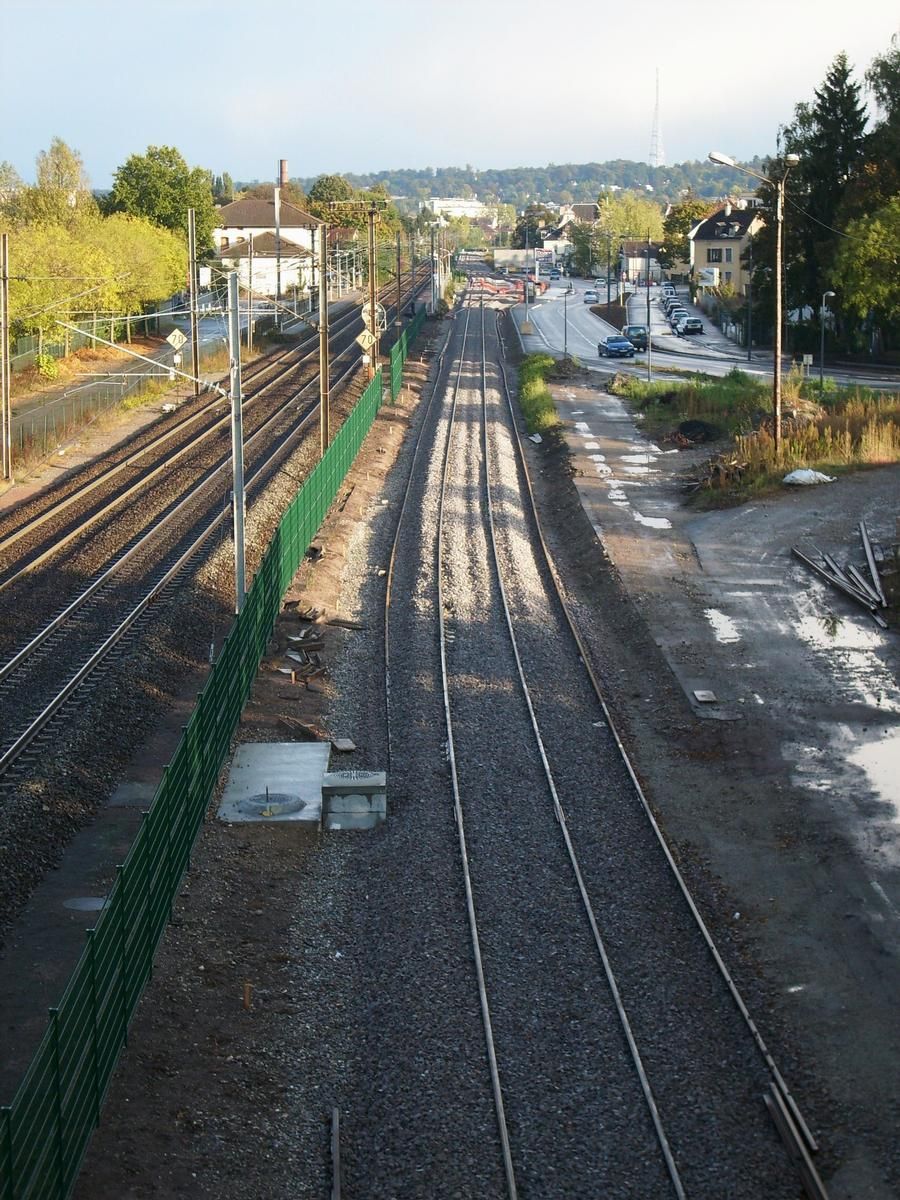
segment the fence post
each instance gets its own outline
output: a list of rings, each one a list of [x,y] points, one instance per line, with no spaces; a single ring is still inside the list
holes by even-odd
[[[67,1192],[65,1174],[62,1111],[62,1087],[59,1042],[58,1015],[59,1010],[51,1007],[48,1011],[50,1015],[53,1045],[55,1084],[55,1101],[57,1132],[58,1192],[60,1197],[65,1197]]]
[[[127,937],[125,925],[126,890],[124,869],[122,865],[117,865],[116,872],[119,885],[120,939],[120,987],[122,1011],[122,1043],[127,1046],[128,1042],[128,1002],[126,972],[127,946]]]
[[[90,972],[91,996],[92,1040],[92,1070],[95,1106],[95,1125],[99,1124],[101,1109],[101,1093],[99,1073],[98,1012],[96,973],[94,928],[85,930],[87,941]]]
[[[145,822],[149,814],[146,810],[141,813],[142,822],[138,836],[143,835],[142,850],[145,866],[144,872],[145,892],[145,919],[144,923],[145,949],[147,960],[146,980],[152,979],[153,973],[153,944],[151,922],[152,909],[151,902],[151,858],[148,845],[148,837],[144,834]]]
[[[4,1190],[4,1200],[14,1200],[15,1192],[15,1181],[13,1177],[12,1125],[12,1112],[10,1106],[3,1106],[0,1112],[3,1116],[5,1151],[4,1156],[6,1164],[6,1186]]]

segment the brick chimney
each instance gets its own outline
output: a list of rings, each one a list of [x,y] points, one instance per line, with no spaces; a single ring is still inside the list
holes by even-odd
[[[279,186],[283,188],[287,186],[288,182],[288,161],[285,159],[279,159]]]

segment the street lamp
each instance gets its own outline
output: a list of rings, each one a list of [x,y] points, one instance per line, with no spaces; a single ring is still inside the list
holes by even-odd
[[[824,393],[824,361],[825,339],[825,314],[826,310],[825,303],[828,298],[834,297],[837,294],[831,290],[823,292],[820,313],[820,402]]]
[[[775,312],[773,386],[774,447],[776,463],[781,455],[781,419],[782,290],[784,198],[788,172],[800,162],[799,155],[787,153],[784,157],[784,171],[780,178],[774,180],[758,173],[738,163],[731,157],[719,152],[713,151],[707,155],[710,161],[736,169],[776,188]]]

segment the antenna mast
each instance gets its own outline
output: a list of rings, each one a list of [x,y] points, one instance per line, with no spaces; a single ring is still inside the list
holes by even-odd
[[[649,158],[650,167],[658,167],[665,164],[665,156],[660,121],[659,82],[659,70],[657,67],[656,76],[655,103],[651,136]]]

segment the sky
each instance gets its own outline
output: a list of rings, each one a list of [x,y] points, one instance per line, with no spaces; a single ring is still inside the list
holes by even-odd
[[[367,0],[284,0],[274,7],[224,0],[0,0],[0,100],[3,116],[0,153],[30,182],[36,154],[58,136],[81,153],[93,187],[109,187],[116,168],[149,145],[174,145],[190,163],[243,180],[272,178],[277,158],[287,158],[291,175],[470,165],[480,169],[626,159],[648,161],[655,95],[655,72],[659,68],[661,133],[667,163],[705,158],[711,148],[744,159],[773,152],[778,127],[791,119],[796,102],[811,99],[837,52],[845,50],[860,79],[872,57],[887,50],[900,25],[899,0],[759,0],[741,5],[694,0],[572,0],[554,5],[542,0]]]

